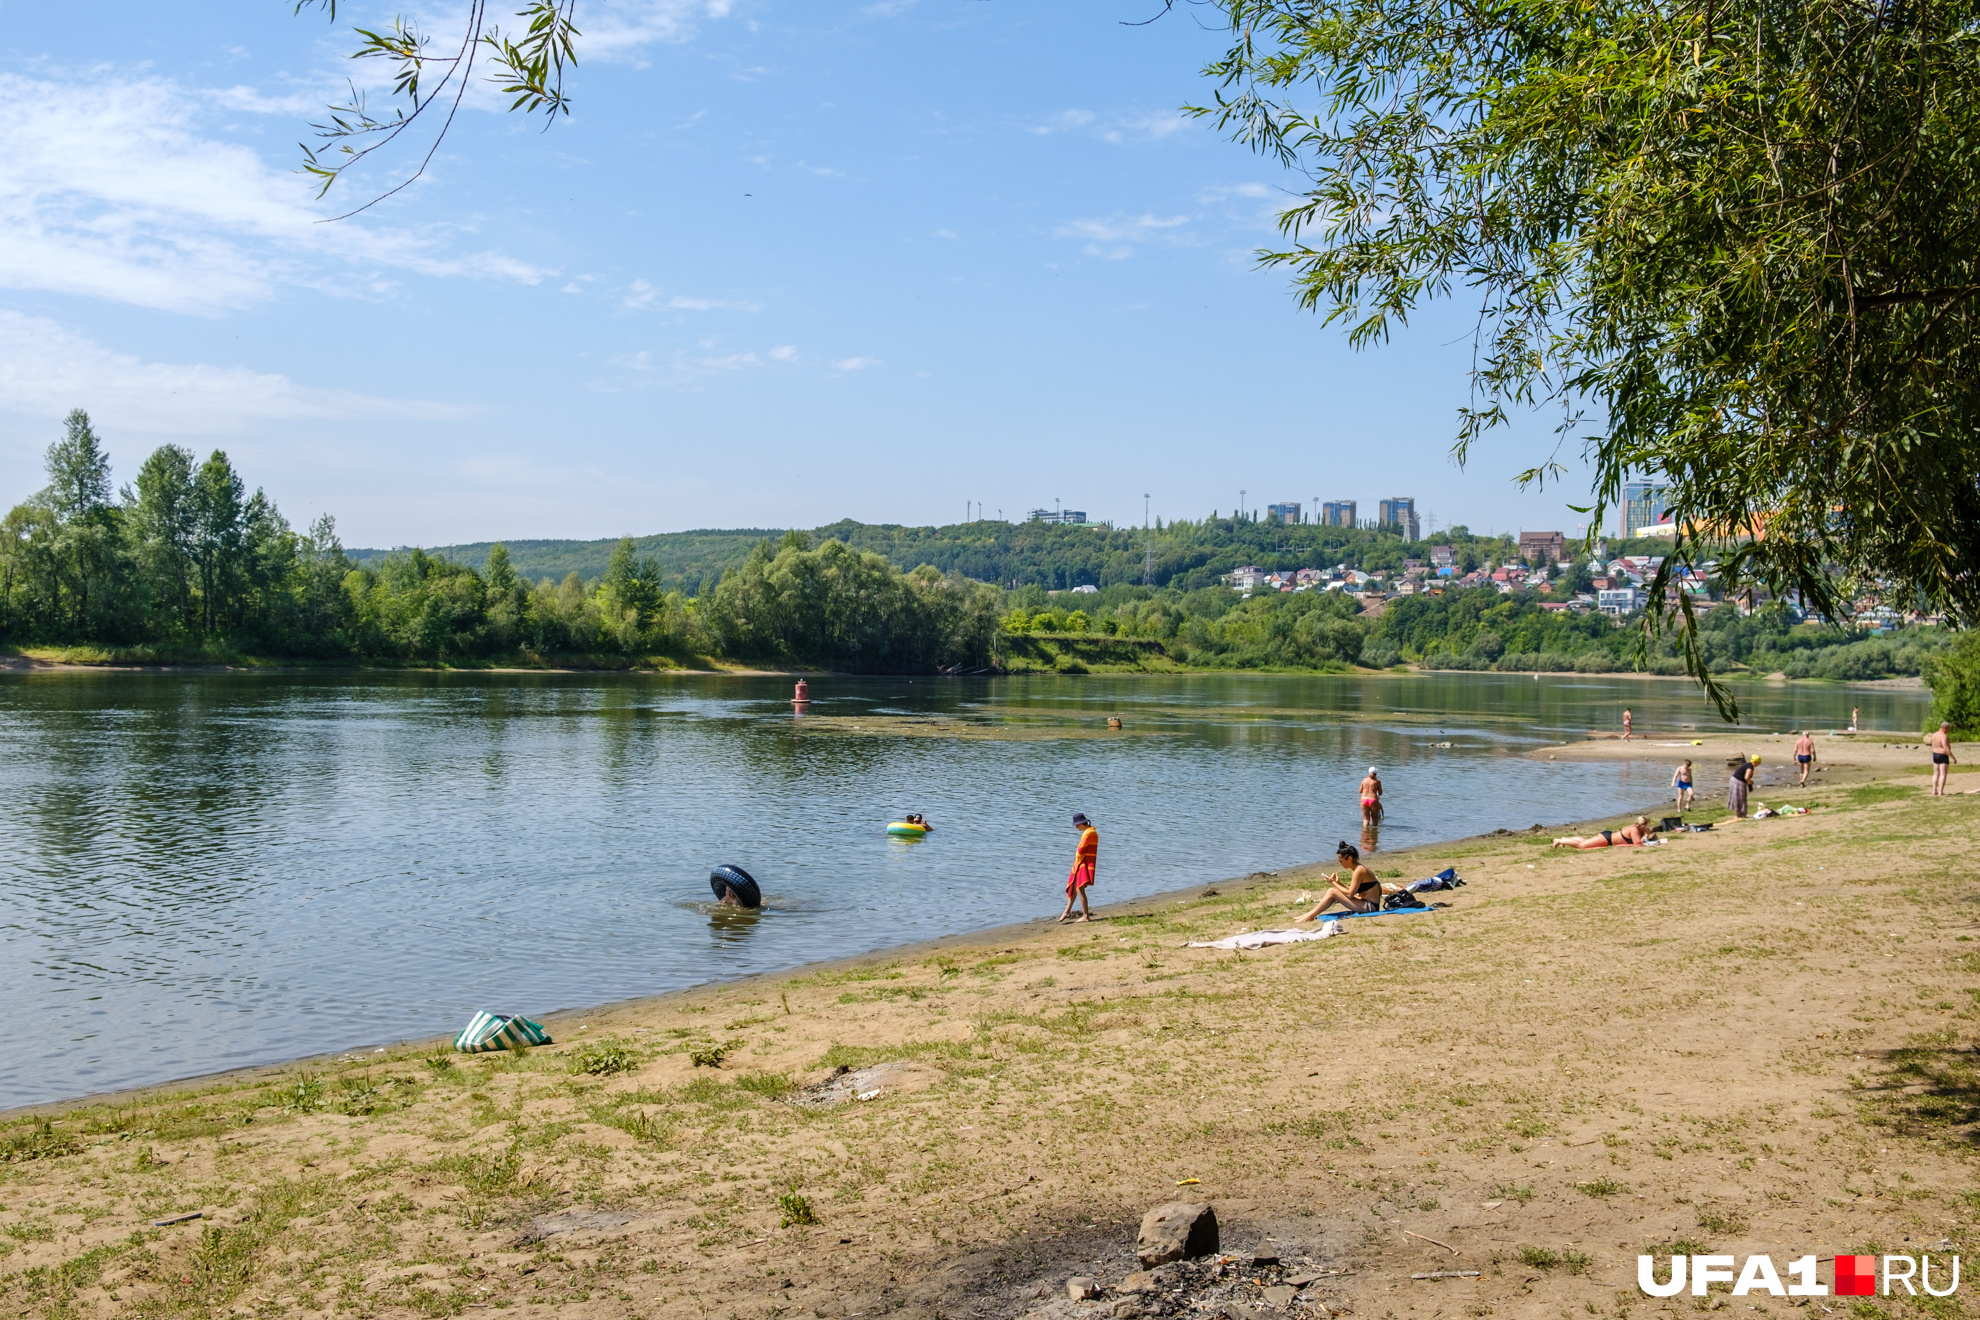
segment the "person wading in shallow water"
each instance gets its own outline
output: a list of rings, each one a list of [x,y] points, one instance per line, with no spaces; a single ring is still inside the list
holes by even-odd
[[[1059,920],[1062,924],[1069,919],[1076,899],[1083,913],[1077,920],[1081,922],[1090,921],[1091,915],[1087,892],[1094,882],[1097,859],[1098,836],[1097,830],[1083,813],[1075,813],[1072,823],[1080,833],[1073,867],[1068,879],[1066,906]]]
[[[1625,741],[1632,737],[1632,712],[1626,707],[1622,714],[1622,737]]]
[[[1376,768],[1371,766],[1359,789],[1364,828],[1372,829],[1380,824],[1384,812],[1382,801],[1383,787]]]

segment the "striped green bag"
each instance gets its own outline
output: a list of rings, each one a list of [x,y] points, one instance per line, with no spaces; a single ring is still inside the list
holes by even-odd
[[[457,1052],[471,1053],[501,1051],[517,1045],[528,1046],[553,1044],[550,1034],[539,1024],[525,1017],[494,1014],[483,1011],[477,1013],[468,1025],[455,1039],[454,1046]]]

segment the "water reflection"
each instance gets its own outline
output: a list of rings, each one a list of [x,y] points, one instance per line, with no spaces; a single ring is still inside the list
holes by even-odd
[[[761,907],[753,909],[723,904],[707,904],[706,909],[710,933],[718,944],[737,946],[745,942],[765,917],[767,908]]]
[[[1616,725],[1626,704],[1645,738],[1713,718],[1686,684],[1594,676],[1427,675],[1404,678],[1209,676],[914,680],[819,678],[806,717],[793,718],[788,680],[706,676],[492,674],[209,675],[25,673],[0,676],[0,856],[0,979],[12,992],[13,1047],[0,1061],[0,1106],[457,1028],[476,1008],[543,1013],[1058,911],[1073,809],[1106,824],[1098,902],[1322,858],[1357,836],[1364,851],[1640,808],[1662,798],[1669,771],[1530,762],[1516,755],[1539,738]],[[1788,687],[1752,693],[1754,728],[1840,727],[1857,706],[1865,729],[1916,729],[1925,698],[1891,689]],[[729,860],[777,881],[767,910],[716,910],[704,877]],[[1369,764],[1381,766],[1393,814],[1364,832],[1354,788]],[[885,833],[908,809],[940,821],[939,847]],[[936,736],[889,726],[933,717],[997,735]]]

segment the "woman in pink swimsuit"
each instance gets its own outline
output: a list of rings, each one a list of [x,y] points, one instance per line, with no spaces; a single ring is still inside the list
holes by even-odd
[[[1360,786],[1361,809],[1364,825],[1371,827],[1379,823],[1383,812],[1381,800],[1383,788],[1376,769],[1372,766]]]

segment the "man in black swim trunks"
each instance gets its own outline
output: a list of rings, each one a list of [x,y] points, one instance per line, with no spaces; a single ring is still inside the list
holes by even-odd
[[[1931,796],[1945,795],[1950,765],[1958,763],[1951,751],[1950,724],[1942,722],[1938,729],[1927,736],[1926,743],[1932,754],[1933,772]]]
[[[1794,746],[1794,755],[1799,768],[1798,786],[1806,786],[1816,756],[1814,739],[1809,731],[1802,730]]]

